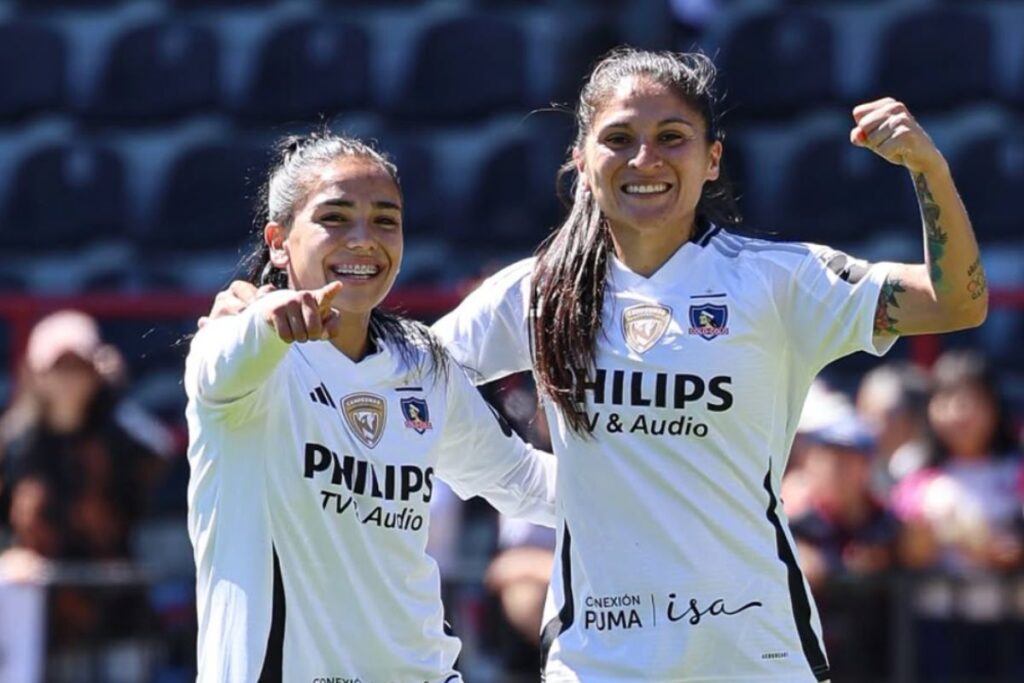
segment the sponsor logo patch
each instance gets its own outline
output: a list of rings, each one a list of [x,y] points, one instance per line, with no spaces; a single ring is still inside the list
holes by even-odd
[[[689,330],[689,335],[696,335],[706,340],[711,340],[719,336],[730,334],[727,326],[728,318],[728,307],[724,304],[716,304],[706,303],[699,305],[692,305],[689,309],[689,319],[691,326]]]
[[[637,304],[626,308],[623,312],[622,326],[624,338],[630,349],[639,354],[643,354],[651,348],[660,340],[667,330],[672,316],[671,308],[658,304]]]
[[[419,434],[423,434],[428,430],[432,429],[432,425],[429,418],[428,406],[424,398],[411,397],[401,399],[401,408],[405,421],[405,426],[414,430]]]
[[[378,443],[383,433],[386,422],[387,408],[385,399],[377,395],[369,393],[358,393],[345,396],[342,400],[342,413],[351,432],[363,443],[370,448],[374,448]]]

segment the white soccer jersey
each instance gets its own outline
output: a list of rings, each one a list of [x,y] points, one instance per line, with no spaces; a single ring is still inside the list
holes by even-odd
[[[870,267],[822,246],[748,239],[714,228],[680,248],[656,274],[646,279],[612,259],[594,374],[577,385],[577,395],[586,401],[591,441],[576,436],[549,404],[547,409],[558,466],[559,539],[541,640],[547,681],[595,683],[617,681],[823,681],[829,677],[816,610],[800,569],[778,492],[801,407],[813,378],[828,362],[861,349],[882,354],[892,341],[873,339],[873,315],[887,265]],[[532,258],[513,265],[488,280],[434,327],[451,351],[483,381],[531,368],[527,319]]]
[[[189,533],[195,549],[199,622],[198,681],[213,683],[281,680],[289,682],[437,683],[461,680],[453,668],[460,641],[445,634],[437,566],[425,552],[429,507],[435,476],[444,479],[461,497],[483,495],[504,512],[550,526],[554,524],[554,463],[550,455],[531,450],[498,420],[456,363],[451,363],[448,381],[407,367],[394,349],[386,347],[355,364],[326,341],[289,345],[281,341],[259,313],[268,297],[240,316],[210,321],[194,338],[186,366],[187,414],[190,436]]]

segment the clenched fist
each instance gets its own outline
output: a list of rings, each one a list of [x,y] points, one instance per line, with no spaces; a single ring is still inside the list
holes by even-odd
[[[856,124],[850,133],[850,139],[853,144],[867,148],[891,163],[904,166],[913,173],[922,173],[942,166],[946,162],[931,139],[902,102],[888,97],[856,106],[851,113]]]

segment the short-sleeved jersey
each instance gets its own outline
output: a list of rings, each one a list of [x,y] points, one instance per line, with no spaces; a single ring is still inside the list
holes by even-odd
[[[240,316],[211,321],[195,336],[186,366],[187,414],[190,436],[189,533],[195,549],[199,622],[198,681],[203,682],[357,680],[366,683],[417,683],[461,680],[453,669],[460,642],[445,633],[437,565],[426,553],[429,506],[436,476],[443,479],[461,496],[483,495],[503,511],[551,526],[554,522],[554,464],[549,456],[532,450],[502,426],[457,364],[450,362],[447,374],[411,368],[395,350],[380,342],[376,353],[355,364],[325,341],[288,345],[280,341],[254,308]]]
[[[542,634],[547,681],[784,681],[791,683],[829,678],[816,610],[800,570],[778,492],[800,411],[813,378],[828,362],[861,349],[882,354],[891,340],[873,340],[873,318],[886,264],[868,265],[822,246],[749,239],[713,227],[679,249],[654,275],[642,278],[612,258],[593,373],[577,380],[577,398],[585,403],[590,439],[570,431],[561,415],[547,405],[558,469],[559,539]],[[532,260],[525,260],[493,276],[433,328],[458,358],[484,382],[531,367],[528,318]]]

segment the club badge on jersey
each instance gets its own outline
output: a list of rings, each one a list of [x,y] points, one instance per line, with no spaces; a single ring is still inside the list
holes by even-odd
[[[349,430],[363,443],[370,448],[374,448],[379,442],[384,431],[387,415],[387,407],[385,399],[377,395],[369,393],[354,393],[342,398],[342,413]]]
[[[691,305],[689,309],[689,319],[691,326],[688,334],[699,336],[709,341],[719,336],[729,334],[727,325],[728,319],[728,307],[724,304],[705,303],[698,305]]]
[[[667,330],[672,317],[672,311],[670,307],[658,304],[650,304],[646,303],[631,306],[623,310],[622,324],[624,339],[630,349],[639,354],[643,354],[651,348],[660,340]]]
[[[425,398],[411,397],[401,399],[401,409],[405,419],[405,426],[414,430],[419,434],[423,434],[428,430],[432,429],[432,425],[429,418],[429,410]]]

